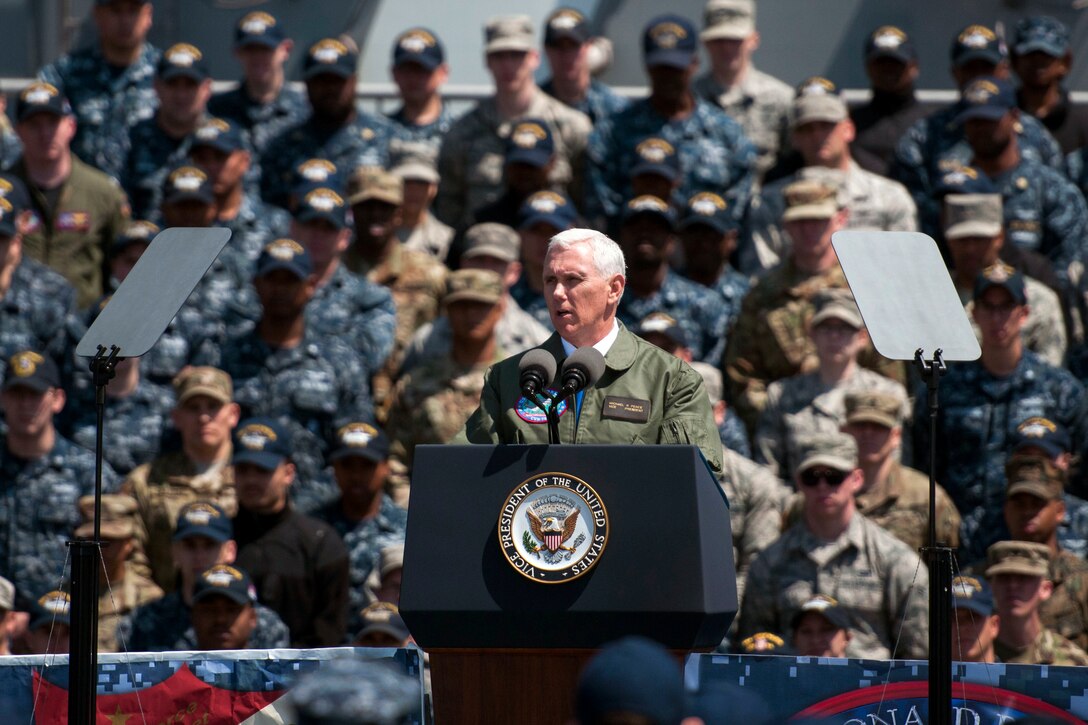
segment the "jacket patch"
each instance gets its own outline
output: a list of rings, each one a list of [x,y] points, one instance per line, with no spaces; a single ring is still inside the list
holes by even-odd
[[[519,418],[531,424],[543,424],[547,422],[546,413],[538,407],[536,403],[522,395],[518,400],[515,406],[515,411]],[[559,404],[557,411],[560,418],[567,410],[568,407],[566,399]],[[553,401],[551,400],[544,400],[545,404],[549,409]],[[549,390],[550,393],[555,394],[557,390]]]

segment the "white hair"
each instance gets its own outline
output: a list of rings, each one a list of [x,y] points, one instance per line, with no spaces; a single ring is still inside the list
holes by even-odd
[[[548,245],[547,251],[568,249],[574,245],[583,243],[589,245],[596,270],[603,278],[608,279],[615,275],[626,277],[626,268],[625,259],[621,248],[617,243],[606,235],[598,231],[584,228],[574,228],[560,232],[551,238]]]

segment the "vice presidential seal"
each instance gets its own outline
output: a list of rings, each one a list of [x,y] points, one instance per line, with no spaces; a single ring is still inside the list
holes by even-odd
[[[542,583],[563,583],[580,577],[594,566],[607,545],[609,526],[607,511],[595,490],[583,480],[560,471],[540,474],[524,481],[510,493],[501,511],[497,529],[501,549],[508,562],[523,576]]]

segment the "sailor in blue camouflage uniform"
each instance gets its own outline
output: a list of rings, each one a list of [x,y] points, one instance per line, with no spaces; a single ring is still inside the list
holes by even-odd
[[[544,26],[544,48],[552,75],[540,88],[545,92],[573,108],[587,115],[594,124],[604,120],[625,109],[630,103],[604,83],[592,77],[589,58],[593,38],[587,18],[578,10],[568,7],[560,7],[547,17]]]
[[[287,37],[283,28],[276,18],[263,10],[246,13],[236,24],[234,34],[234,56],[242,66],[243,75],[235,89],[215,94],[208,103],[208,112],[213,116],[231,121],[247,132],[256,153],[255,166],[268,142],[288,128],[304,121],[310,112],[309,103],[303,92],[290,86],[286,80],[284,68],[293,48],[293,41]]]
[[[939,200],[935,195],[936,186],[942,174],[970,163],[972,152],[964,137],[963,123],[957,120],[965,107],[962,99],[915,123],[899,140],[889,173],[891,178],[905,185],[910,192],[918,209],[921,230],[932,236],[939,236]],[[980,25],[970,25],[958,34],[951,48],[952,73],[961,92],[975,79],[982,76],[1002,75],[1007,72],[1008,58],[1006,45],[990,28]],[[1058,170],[1062,169],[1063,159],[1060,146],[1039,121],[1028,114],[1021,114],[1014,127],[1023,156]]]
[[[292,498],[299,511],[310,512],[335,497],[335,486],[322,471],[325,455],[339,425],[348,420],[374,420],[368,382],[370,371],[345,339],[321,337],[305,322],[305,311],[316,291],[310,254],[295,240],[283,238],[267,244],[258,261],[253,283],[262,305],[262,316],[250,332],[232,337],[223,344],[217,366],[229,374],[234,382],[235,400],[241,407],[243,417],[260,416],[278,418],[289,430],[293,441],[292,458],[298,468],[299,480],[292,487]]]
[[[630,328],[653,312],[664,312],[676,320],[684,330],[694,359],[703,362],[718,363],[724,349],[728,315],[723,299],[713,291],[681,276],[668,266],[675,240],[676,212],[663,200],[648,195],[630,200],[626,205],[618,241],[627,262],[627,284],[617,311],[617,318]]]
[[[53,417],[62,413],[66,400],[57,366],[50,358],[32,350],[23,350],[9,358],[0,400],[7,428],[0,451],[0,541],[0,573],[14,583],[20,596],[56,588],[63,576],[63,566],[68,557],[66,544],[82,521],[77,504],[81,496],[94,494],[95,456],[57,433]],[[102,468],[102,491],[110,493],[117,491],[120,479],[107,463]]]
[[[1050,260],[1059,279],[1069,280],[1071,264],[1078,271],[1088,259],[1088,206],[1079,190],[1059,172],[1034,160],[1024,152],[1019,137],[1012,131],[1017,120],[1027,115],[1017,110],[1014,89],[1008,80],[995,77],[982,77],[973,81],[965,88],[960,105],[963,110],[956,120],[964,126],[965,137],[973,153],[972,165],[985,172],[1002,194],[1006,239],[1018,247],[1045,255]]]
[[[736,248],[739,230],[739,223],[722,197],[711,192],[699,192],[690,198],[683,210],[678,229],[684,253],[685,265],[683,277],[716,291],[724,302],[727,320],[726,333],[730,329],[740,312],[741,304],[751,285],[750,279],[732,267],[729,260]]]
[[[416,27],[405,31],[394,40],[391,74],[400,94],[401,106],[387,117],[392,123],[392,138],[402,141],[427,143],[437,152],[443,138],[453,124],[455,117],[441,97],[440,90],[448,78],[449,70],[442,41],[431,30]]]
[[[128,196],[132,212],[136,218],[152,218],[160,202],[159,193],[165,169],[187,158],[192,135],[205,115],[207,102],[211,94],[211,75],[200,50],[189,43],[177,43],[165,51],[156,69],[155,90],[160,104],[154,116],[138,123],[129,131],[130,147],[120,171],[120,181]]]
[[[73,52],[42,68],[38,74],[39,79],[56,87],[69,99],[77,119],[76,134],[70,147],[82,161],[120,179],[121,165],[129,149],[129,132],[132,127],[153,115],[158,104],[153,88],[155,70],[162,53],[145,40],[152,23],[152,3],[148,0],[96,0],[93,15],[98,40],[87,48]]]
[[[648,136],[657,136],[669,142],[678,152],[683,173],[674,200],[679,207],[697,191],[712,191],[725,197],[738,215],[746,208],[751,197],[757,156],[755,148],[744,134],[739,124],[719,108],[696,96],[691,89],[692,76],[697,68],[697,32],[689,20],[678,16],[666,15],[654,19],[647,25],[643,38],[643,55],[650,81],[650,98],[633,102],[628,108],[596,126],[590,137],[588,149],[590,181],[586,200],[587,216],[591,219],[615,217],[622,213],[622,205],[632,192],[629,183],[631,169],[637,161],[635,147]]]
[[[325,38],[315,43],[309,48],[303,64],[303,73],[312,110],[310,117],[304,122],[288,129],[269,143],[262,155],[261,186],[263,198],[269,203],[286,207],[295,169],[298,164],[309,158],[325,158],[346,173],[358,167],[367,166],[385,167],[388,162],[388,143],[392,135],[392,123],[382,116],[366,113],[356,107],[355,99],[357,51],[336,38]]]
[[[356,631],[360,626],[359,613],[368,602],[365,584],[378,563],[381,551],[388,546],[404,543],[408,511],[396,505],[384,488],[389,472],[390,442],[384,431],[365,421],[353,421],[342,426],[337,432],[335,445],[330,454],[330,460],[340,494],[339,498],[314,513],[314,517],[326,522],[343,537],[349,553],[349,605],[348,632]]]
[[[1074,451],[1083,452],[1088,434],[1088,397],[1083,386],[1065,369],[1053,367],[1024,347],[1020,332],[1028,312],[1023,274],[1000,262],[983,270],[975,283],[973,313],[981,329],[982,356],[979,361],[962,362],[950,367],[942,382],[941,406],[937,432],[939,442],[935,473],[963,515],[960,556],[963,561],[976,561],[1004,531],[1003,511],[1005,486],[1004,463],[1018,436],[1017,426],[1027,418],[1043,417],[1065,426],[1071,435]],[[916,396],[914,451],[929,451],[929,421],[923,385]],[[929,463],[924,455],[914,461],[920,468]]]

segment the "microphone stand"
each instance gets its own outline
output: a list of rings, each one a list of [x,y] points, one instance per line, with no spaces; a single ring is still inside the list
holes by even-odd
[[[546,414],[549,436],[549,444],[560,444],[558,425],[558,417],[552,415],[552,412],[558,407],[559,401],[546,390],[542,389],[538,394],[531,397],[534,403]],[[544,401],[552,401],[550,406]]]

